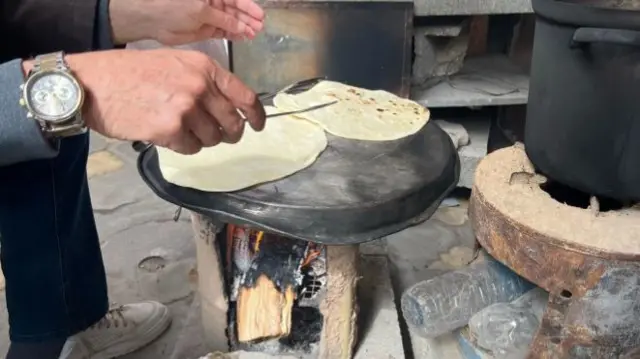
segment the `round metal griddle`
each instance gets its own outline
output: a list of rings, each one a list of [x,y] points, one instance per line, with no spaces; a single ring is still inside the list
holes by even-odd
[[[159,169],[157,153],[153,146],[141,150],[138,160],[138,169],[145,182],[162,199],[201,214],[214,217],[223,222],[251,225],[256,228],[296,238],[327,244],[353,244],[369,241],[398,231],[430,217],[446,195],[458,182],[460,164],[456,151],[448,135],[433,122],[429,122],[424,128],[414,135],[395,141],[381,142],[349,140],[328,135],[329,145],[312,166],[281,180],[230,193],[210,193],[174,185],[164,180]]]

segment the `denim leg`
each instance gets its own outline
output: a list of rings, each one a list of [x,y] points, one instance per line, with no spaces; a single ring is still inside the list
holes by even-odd
[[[56,159],[27,162],[11,166],[0,168],[0,257],[5,278],[11,341],[16,342],[36,342],[67,337],[85,329],[103,317],[108,309],[107,287],[99,240],[95,224],[86,176],[86,164],[89,146],[89,134],[65,139],[61,142],[59,155]]]
[[[61,352],[67,339],[55,339],[36,343],[12,343],[7,354],[6,359],[59,359]]]

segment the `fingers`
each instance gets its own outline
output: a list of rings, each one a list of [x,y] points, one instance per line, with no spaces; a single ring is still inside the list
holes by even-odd
[[[233,7],[237,9],[241,12],[260,22],[264,21],[265,14],[263,9],[257,4],[252,0],[223,0],[225,5]]]
[[[261,7],[251,0],[211,0],[201,4],[205,5],[201,9],[201,21],[209,25],[219,27],[230,34],[243,35],[252,38],[263,28],[264,12]],[[239,1],[240,8],[235,4]]]
[[[189,117],[186,122],[187,128],[189,128],[191,133],[196,136],[199,141],[202,145],[202,147],[210,147],[219,144],[223,139],[222,131],[221,130],[216,122],[211,120],[211,114],[204,108],[197,107]]]
[[[258,33],[263,29],[264,23],[263,18],[256,18],[240,9],[233,6],[225,6],[224,12],[233,16],[239,20],[247,25],[254,33]]]
[[[223,11],[210,6],[204,3],[200,12],[200,21],[206,25],[218,28],[229,33],[238,35],[249,34],[253,32],[248,25],[241,21],[237,18]]]
[[[233,105],[223,96],[216,89],[212,89],[207,95],[202,98],[202,104],[208,113],[211,119],[215,119],[220,126],[221,134],[221,141],[229,143],[235,143],[239,141],[243,134],[244,130],[244,120],[238,113]],[[214,121],[210,121],[210,123],[214,123]]]
[[[187,155],[197,154],[203,147],[202,143],[199,140],[196,135],[189,131],[183,131],[180,136],[176,138],[166,146],[168,148],[176,152]]]
[[[234,112],[239,117],[235,108],[240,109],[245,116],[251,127],[258,131],[264,129],[266,114],[263,106],[258,99],[255,93],[245,85],[236,77],[224,69],[217,67],[211,75],[216,87],[229,102]]]

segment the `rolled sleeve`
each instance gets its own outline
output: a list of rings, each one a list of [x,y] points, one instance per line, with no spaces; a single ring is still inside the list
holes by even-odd
[[[110,21],[109,6],[109,0],[98,0],[97,13],[96,18],[96,23],[94,27],[95,31],[95,36],[94,43],[96,50],[105,50],[114,48],[115,46],[113,39],[112,29]]]
[[[0,65],[0,166],[5,166],[25,161],[50,158],[55,157],[58,152],[56,147],[44,137],[36,121],[26,118],[26,111],[20,104],[20,86],[24,80],[21,60],[14,60]]]

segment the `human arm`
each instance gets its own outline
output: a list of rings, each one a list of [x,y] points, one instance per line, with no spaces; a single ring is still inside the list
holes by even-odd
[[[82,111],[83,116],[88,127],[108,137],[124,140],[148,142],[184,153],[196,153],[203,147],[214,146],[221,142],[237,142],[243,134],[245,122],[236,109],[242,111],[248,123],[256,130],[263,129],[265,118],[264,109],[253,92],[236,77],[203,54],[195,51],[169,50],[115,50],[66,56],[66,60],[86,92],[86,99]],[[26,118],[26,112],[19,106],[20,96],[18,88],[33,62],[16,60],[0,65],[0,167],[20,162],[54,157],[57,151],[54,143],[45,139],[35,120]]]
[[[2,16],[0,20],[5,34],[11,34],[4,38],[2,46],[5,50],[11,49],[11,58],[29,58],[39,54],[63,50],[69,53],[81,52],[108,47],[109,44],[99,45],[97,41],[99,37],[99,27],[105,33],[110,33],[109,27],[109,21],[100,20],[99,11],[108,11],[108,0],[61,0],[57,1],[41,0],[4,0],[0,3]],[[109,18],[108,14],[101,14],[102,18]]]
[[[0,4],[0,22],[4,32],[10,35],[2,47],[13,49],[12,57],[29,58],[39,54],[63,50],[69,53],[84,52],[92,50],[110,49],[115,45],[124,45],[128,42],[146,39],[154,39],[168,45],[177,45],[212,38],[252,38],[263,28],[264,12],[253,0],[63,0],[56,1],[44,0],[3,0]]]

